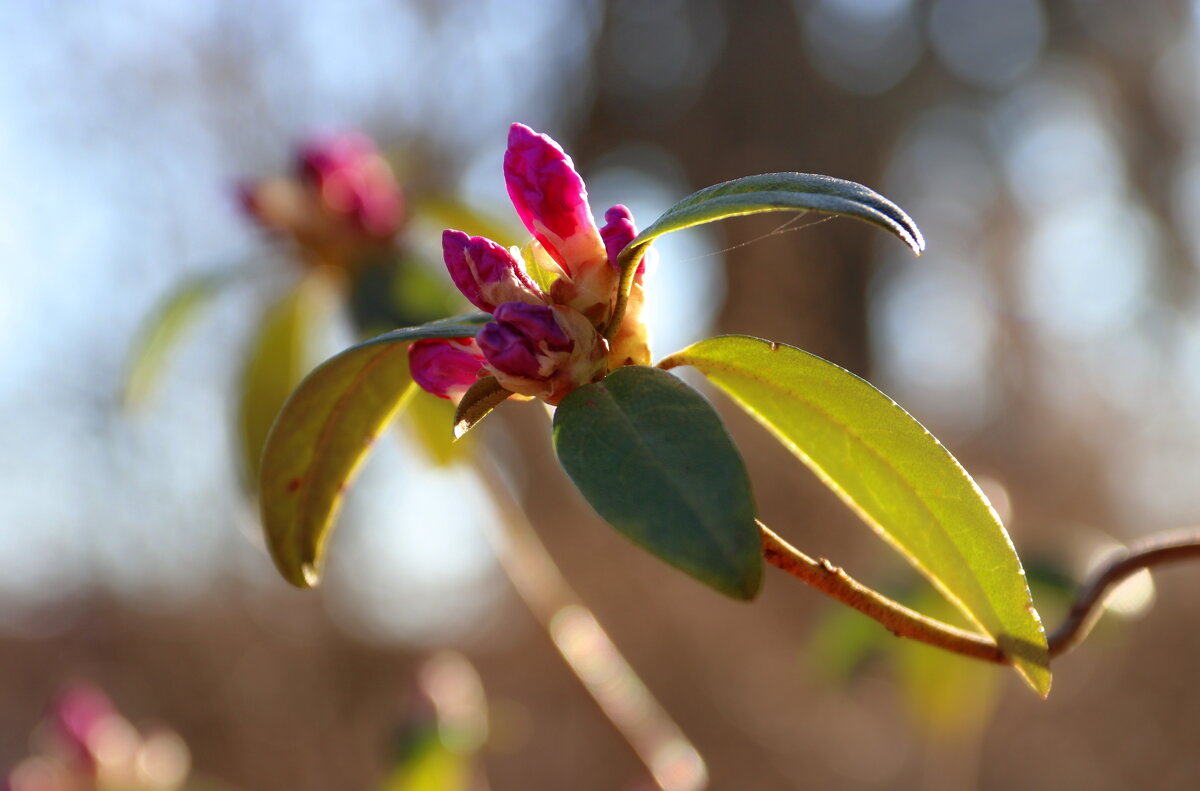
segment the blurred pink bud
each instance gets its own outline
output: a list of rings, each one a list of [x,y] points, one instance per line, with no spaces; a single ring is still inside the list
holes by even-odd
[[[408,349],[410,368],[414,381],[423,389],[437,396],[457,402],[477,379],[484,362],[484,358],[474,340],[470,338],[456,339],[428,339],[415,341]]]
[[[583,181],[575,170],[571,159],[554,140],[518,123],[511,125],[504,162],[504,170],[508,192],[522,222],[572,279],[578,276],[580,271],[606,258],[604,247],[592,217]]]
[[[483,237],[470,237],[461,231],[447,230],[443,234],[443,252],[446,265],[455,284],[471,303],[485,311],[492,312],[500,304],[508,302],[523,302],[531,304],[544,304],[546,297],[529,277],[523,263],[502,246]]]
[[[360,231],[372,236],[384,238],[395,235],[401,222],[403,206],[402,196],[391,170],[371,139],[361,133],[351,132],[311,141],[302,148],[299,157],[300,178],[315,189],[323,203],[334,213],[349,218]]]
[[[93,767],[95,763],[93,748],[95,733],[109,721],[119,715],[109,698],[97,687],[86,684],[77,684],[62,692],[51,707],[50,720],[61,741],[73,758],[82,762],[89,767]]]

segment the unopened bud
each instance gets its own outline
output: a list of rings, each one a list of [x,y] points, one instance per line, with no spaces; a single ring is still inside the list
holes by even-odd
[[[523,263],[504,247],[483,237],[471,237],[461,231],[445,230],[442,238],[444,259],[448,270],[456,286],[473,305],[491,313],[500,304],[511,302],[544,304],[546,297],[529,276]]]
[[[421,388],[439,397],[457,402],[477,379],[484,362],[484,358],[474,340],[470,338],[455,339],[425,339],[414,342],[408,349],[410,370],[414,380]]]

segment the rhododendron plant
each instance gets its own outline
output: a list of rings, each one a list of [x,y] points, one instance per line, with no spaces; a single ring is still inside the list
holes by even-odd
[[[317,368],[292,394],[273,426],[263,454],[260,493],[267,543],[281,574],[299,587],[316,584],[323,547],[343,492],[375,437],[419,388],[455,402],[454,435],[470,431],[490,411],[513,396],[540,399],[554,407],[553,441],[558,460],[589,504],[611,526],[670,564],[728,596],[751,600],[760,588],[764,560],[879,621],[895,633],[989,662],[1011,665],[1037,693],[1049,693],[1049,660],[1082,634],[1089,603],[1049,640],[1031,599],[1022,565],[994,508],[946,448],[890,398],[847,370],[786,344],[738,335],[709,338],[652,363],[642,310],[649,246],[661,235],[736,215],[780,211],[816,212],[860,219],[890,232],[919,254],[925,244],[914,222],[897,206],[863,185],[815,174],[775,173],[736,179],[688,195],[639,233],[625,206],[610,207],[598,227],[581,177],[559,144],[521,124],[511,126],[502,170],[510,198],[533,241],[512,250],[461,230],[445,230],[441,244],[450,279],[479,312],[397,330],[353,346]],[[907,609],[857,582],[832,563],[805,555],[759,521],[747,469],[723,422],[704,396],[668,371],[691,365],[762,425],[924,576],[974,628],[962,630]]]
[[[556,404],[575,388],[601,379],[611,369],[628,364],[648,364],[650,356],[641,310],[644,267],[640,265],[632,285],[632,307],[626,309],[620,326],[606,339],[617,298],[620,275],[617,255],[637,236],[631,213],[621,204],[606,211],[606,224],[599,230],[593,219],[584,185],[571,160],[553,140],[520,124],[512,125],[503,168],[509,194],[523,224],[535,237],[524,254],[519,248],[506,249],[488,239],[453,230],[444,231],[442,242],[445,261],[453,282],[470,302],[494,318],[478,331],[473,348],[469,339],[417,341],[410,349],[414,380],[432,394],[458,401],[480,377],[490,376],[506,391]],[[551,283],[544,291],[528,273],[527,267],[544,269],[537,279]]]

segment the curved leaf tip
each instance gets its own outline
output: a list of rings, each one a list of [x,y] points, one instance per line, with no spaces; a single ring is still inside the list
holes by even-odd
[[[619,265],[623,273],[634,266],[644,250],[654,239],[667,233],[731,217],[773,211],[807,211],[852,217],[875,225],[893,234],[918,255],[925,249],[925,241],[917,224],[897,204],[862,184],[819,174],[787,172],[763,174],[736,179],[702,189],[682,199],[641,232],[620,254]]]

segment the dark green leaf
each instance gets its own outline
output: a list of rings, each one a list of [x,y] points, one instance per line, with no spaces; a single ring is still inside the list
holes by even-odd
[[[863,380],[840,367],[792,347],[743,336],[725,336],[702,341],[661,361],[660,368],[688,365],[698,368],[789,448],[878,533],[887,540],[1011,657],[1016,668],[1038,693],[1046,695],[1050,683],[1046,639],[1029,594],[1021,564],[1001,522],[969,475],[937,440],[895,402]]]
[[[576,389],[561,402],[554,417],[554,445],[562,466],[591,505],[610,524],[654,554],[722,592],[741,600],[754,597],[761,582],[762,559],[753,498],[743,461],[716,413],[704,398],[678,378],[652,368],[631,366],[618,369],[600,382]]]
[[[457,338],[473,336],[488,317],[484,313],[394,331],[352,347],[323,363],[303,380],[282,408],[266,440],[260,472],[260,507],[267,545],[279,570],[287,580],[302,588],[317,583],[320,555],[343,493],[377,435],[398,412],[415,387],[410,378],[406,351],[409,342],[424,338]]]

